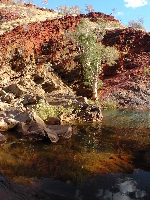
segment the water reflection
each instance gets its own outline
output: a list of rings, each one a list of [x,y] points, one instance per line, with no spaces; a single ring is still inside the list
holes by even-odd
[[[98,199],[104,199],[121,200],[132,200],[141,199],[145,197],[146,196],[146,192],[143,190],[138,189],[137,186],[138,185],[137,182],[130,178],[125,178],[125,180],[121,179],[118,179],[117,181],[118,183],[113,187],[112,191],[108,190],[99,189],[97,195],[96,193],[96,197],[98,197]]]
[[[7,142],[1,146],[0,157],[0,170],[5,176],[18,183],[24,183],[28,182],[27,185],[37,177],[37,179],[33,184],[37,191],[38,195],[42,195],[41,200],[46,195],[45,199],[50,199],[47,197],[49,193],[52,199],[57,200],[58,197],[68,199],[114,199],[121,199],[125,200],[136,199],[150,199],[149,190],[148,186],[150,182],[150,174],[143,171],[140,171],[133,173],[135,169],[139,168],[144,170],[150,171],[150,116],[149,112],[122,111],[103,111],[104,117],[102,123],[90,123],[78,124],[78,134],[67,140],[65,139],[60,139],[58,143],[54,144],[41,142],[34,142],[28,141],[20,135],[13,133],[6,133]],[[100,176],[98,174],[106,174]],[[117,175],[111,175],[113,173]],[[90,177],[96,177],[93,179]],[[127,173],[131,175],[126,175]]]
[[[137,128],[150,128],[150,111],[146,111],[122,110],[107,110],[103,112],[104,117],[103,124],[104,125],[109,126],[120,127]]]
[[[75,185],[71,182],[66,182],[66,183],[58,181],[56,181],[52,179],[44,179],[36,181],[32,184],[32,186],[37,194],[38,198],[42,200],[46,199],[49,200],[54,200],[52,199],[59,200],[65,199],[76,200],[137,200],[141,199],[146,200],[150,199],[150,188],[147,187],[149,183],[148,177],[146,180],[145,177],[148,173],[145,172],[141,170],[137,170],[139,171],[133,173],[133,174],[124,175],[120,174],[112,175],[111,174],[101,175],[95,178],[84,181],[77,185]]]

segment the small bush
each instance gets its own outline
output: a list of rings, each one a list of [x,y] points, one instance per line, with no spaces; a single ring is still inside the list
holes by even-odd
[[[95,9],[91,4],[87,5],[89,4],[84,5],[86,6],[86,9],[85,9],[88,13],[96,11],[95,10]]]
[[[144,67],[144,74],[146,75],[150,75],[150,69],[148,67]]]
[[[70,9],[69,7],[65,5],[66,6],[57,6],[56,8],[57,10],[59,15],[69,15],[72,14],[70,15],[76,14],[74,15],[79,15],[83,12],[82,11],[79,7],[78,5],[72,6]]]
[[[55,107],[57,106],[54,106],[47,104],[46,103],[44,100],[40,100],[38,104],[37,103],[36,111],[40,117],[44,120],[48,118],[48,116],[54,117],[58,118],[56,117],[59,117],[59,112],[57,108]]]
[[[56,106],[50,105],[43,100],[40,100],[38,104],[37,103],[36,111],[40,117],[44,120],[46,120],[49,116],[52,117],[61,118],[59,117],[63,114],[67,115],[71,114],[74,108],[72,105],[68,104],[68,107],[60,106]]]
[[[143,25],[143,19],[138,19],[137,21],[131,20],[128,22],[128,26],[133,28],[136,29],[140,29],[145,30],[144,26]]]
[[[117,107],[116,102],[114,101],[105,101],[101,103],[99,104],[101,104],[101,108],[104,109],[116,109]]]

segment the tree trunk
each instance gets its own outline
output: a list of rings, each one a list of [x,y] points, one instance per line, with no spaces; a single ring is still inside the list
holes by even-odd
[[[92,94],[92,99],[95,101],[97,98],[97,83],[98,81],[96,76],[93,81],[92,91],[93,89]]]

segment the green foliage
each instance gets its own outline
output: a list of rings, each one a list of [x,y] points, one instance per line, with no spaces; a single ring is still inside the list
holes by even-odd
[[[108,109],[106,110],[111,109],[116,109],[117,107],[117,105],[115,101],[111,101],[107,100],[109,101],[105,101],[101,103],[100,104],[101,108],[104,109]]]
[[[68,104],[68,107],[60,106],[54,106],[50,105],[43,100],[40,100],[36,107],[36,111],[40,117],[44,120],[48,118],[49,116],[52,117],[61,118],[59,117],[63,114],[67,115],[71,114],[72,110],[73,112],[74,107],[70,104]]]
[[[87,19],[83,19],[79,24],[77,27],[76,32],[75,38],[79,47],[80,51],[80,58],[83,68],[84,81],[85,85],[92,87],[93,85],[94,80],[97,78],[101,71],[101,63],[102,61],[111,65],[115,63],[115,60],[119,59],[118,58],[118,52],[116,48],[114,47],[105,47],[101,42],[106,32],[105,30],[104,23],[100,24],[102,23],[99,22],[95,25]]]
[[[107,65],[113,65],[118,58],[119,56],[117,49],[114,47],[104,46],[102,43],[103,38],[106,33],[106,27],[104,22],[98,21],[97,23],[93,22],[92,22],[87,18],[85,18],[80,21],[74,32],[67,32],[65,35],[66,39],[69,36],[73,43],[75,43],[78,49],[78,55],[80,56],[80,60],[83,68],[82,73],[83,71],[84,83],[85,85],[91,88],[92,88],[93,95],[93,99],[97,99],[97,90],[99,86],[98,84],[98,77],[102,70],[101,62],[109,64]],[[101,83],[100,87],[102,87]]]
[[[104,47],[103,45],[102,51],[102,55],[101,53],[102,57],[102,61],[106,63],[111,66],[112,64],[113,66],[116,62],[117,59],[118,61],[119,54],[118,53],[118,49],[117,51],[116,47],[112,46],[114,47],[108,47],[110,46]]]
[[[150,69],[148,67],[144,67],[144,71],[143,69],[145,75],[150,75]]]
[[[47,118],[49,117],[47,116],[55,117],[59,117],[59,112],[56,106],[51,106],[53,105],[46,104],[44,100],[40,100],[38,104],[37,103],[36,111],[40,117],[44,120]]]
[[[104,83],[103,82],[102,80],[98,80],[98,83],[97,88],[100,89],[102,88]]]

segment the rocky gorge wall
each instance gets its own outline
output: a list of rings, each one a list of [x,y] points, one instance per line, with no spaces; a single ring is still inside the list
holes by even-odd
[[[83,17],[88,17],[92,22],[100,19],[103,21],[108,20],[111,22],[118,22],[113,16],[102,14],[104,13],[91,13],[87,15],[71,16],[64,16],[64,17],[51,20],[47,20],[43,22],[39,22],[30,23],[27,27],[19,26],[12,30],[11,32],[0,35],[1,44],[0,45],[0,66],[7,67],[9,64],[13,70],[25,75],[27,66],[31,65],[32,70],[34,71],[33,66],[43,69],[43,65],[48,63],[52,64],[53,69],[62,79],[69,86],[76,91],[78,95],[86,96],[90,97],[90,92],[82,83],[82,68],[77,54],[76,53],[76,46],[68,39],[64,38],[65,30],[72,29],[73,31]],[[141,30],[137,30],[129,28],[117,28],[112,30],[108,30],[103,40],[103,44],[111,46],[115,45],[119,52],[119,59],[114,66],[103,65],[103,71],[99,78],[103,81],[103,86],[99,91],[99,99],[114,102],[119,107],[128,107],[129,103],[132,99],[132,103],[131,107],[136,108],[141,106],[141,108],[149,108],[149,79],[150,61],[149,57],[150,51],[150,34]],[[133,92],[131,99],[127,97]],[[137,98],[137,103],[133,100]],[[128,96],[124,99],[123,95]],[[121,94],[123,90],[125,94]],[[137,87],[141,89],[136,90]]]
[[[13,30],[11,32],[0,35],[1,45],[0,43],[0,48],[2,51],[2,56],[3,60],[7,60],[8,55],[9,56],[13,56],[14,51],[16,48],[21,51],[22,50],[26,56],[25,60],[28,61],[32,56],[32,60],[35,56],[41,56],[42,54],[42,48],[44,44],[49,42],[51,47],[55,46],[58,41],[62,43],[60,46],[62,47],[64,42],[62,36],[59,35],[62,35],[65,31],[66,30],[71,29],[73,30],[78,24],[82,18],[87,17],[88,17],[93,21],[97,20],[97,17],[103,18],[104,20],[108,19],[109,20],[116,21],[113,16],[106,15],[102,13],[91,13],[87,15],[82,14],[78,16],[65,16],[61,18],[57,18],[52,20],[47,20],[43,22],[39,22],[31,23],[25,28],[23,26],[19,26],[17,27]],[[59,47],[57,47],[57,51],[60,51]],[[49,49],[49,54],[51,54],[50,50]]]
[[[111,46],[115,45],[120,52],[120,56],[118,61],[116,65],[111,67],[107,66],[103,68],[103,74],[101,77],[104,83],[104,86],[99,92],[101,99],[106,99],[103,101],[110,101],[118,106],[122,108],[141,109],[150,109],[150,33],[141,30],[137,30],[130,28],[116,30],[112,31],[108,31],[103,40],[103,44]]]
[[[111,46],[115,45],[119,51],[120,52],[120,56],[119,61],[120,68],[124,69],[128,69],[145,66],[145,67],[150,65],[149,55],[150,53],[150,33],[141,30],[137,30],[130,28],[126,28],[124,29],[120,29],[111,31],[107,31],[107,32],[103,40],[103,44]]]
[[[48,61],[51,61],[51,56],[55,61],[58,55],[53,53],[53,48],[59,52],[60,49],[55,46],[62,37],[61,34],[69,27],[74,28],[81,18],[81,16],[77,17],[78,18],[70,16],[59,19],[49,20],[39,23],[30,23],[26,30],[21,25],[11,31],[0,36],[1,41],[0,45],[1,51],[0,88],[0,131],[15,130],[25,136],[30,137],[33,139],[40,139],[44,140],[46,138],[53,142],[57,142],[59,137],[58,136],[62,137],[68,130],[66,126],[61,126],[59,122],[73,120],[94,121],[95,120],[102,121],[102,114],[99,106],[88,104],[86,98],[76,96],[72,90],[65,84],[63,82],[50,66]],[[42,107],[42,112],[47,113],[50,108],[54,111],[57,107],[59,114],[59,119],[54,117],[51,112],[48,117],[53,117],[48,119],[44,117],[45,122],[37,113],[41,101],[43,102]],[[64,137],[68,138],[72,136],[72,128],[69,127],[69,134]],[[48,42],[48,48],[44,48],[45,42]],[[63,110],[69,110],[69,114],[65,114]],[[50,123],[52,127],[46,127],[46,123]],[[64,43],[62,39],[61,47]],[[58,135],[54,132],[58,131]],[[5,139],[2,134],[2,139]],[[15,119],[19,115],[19,118]]]

